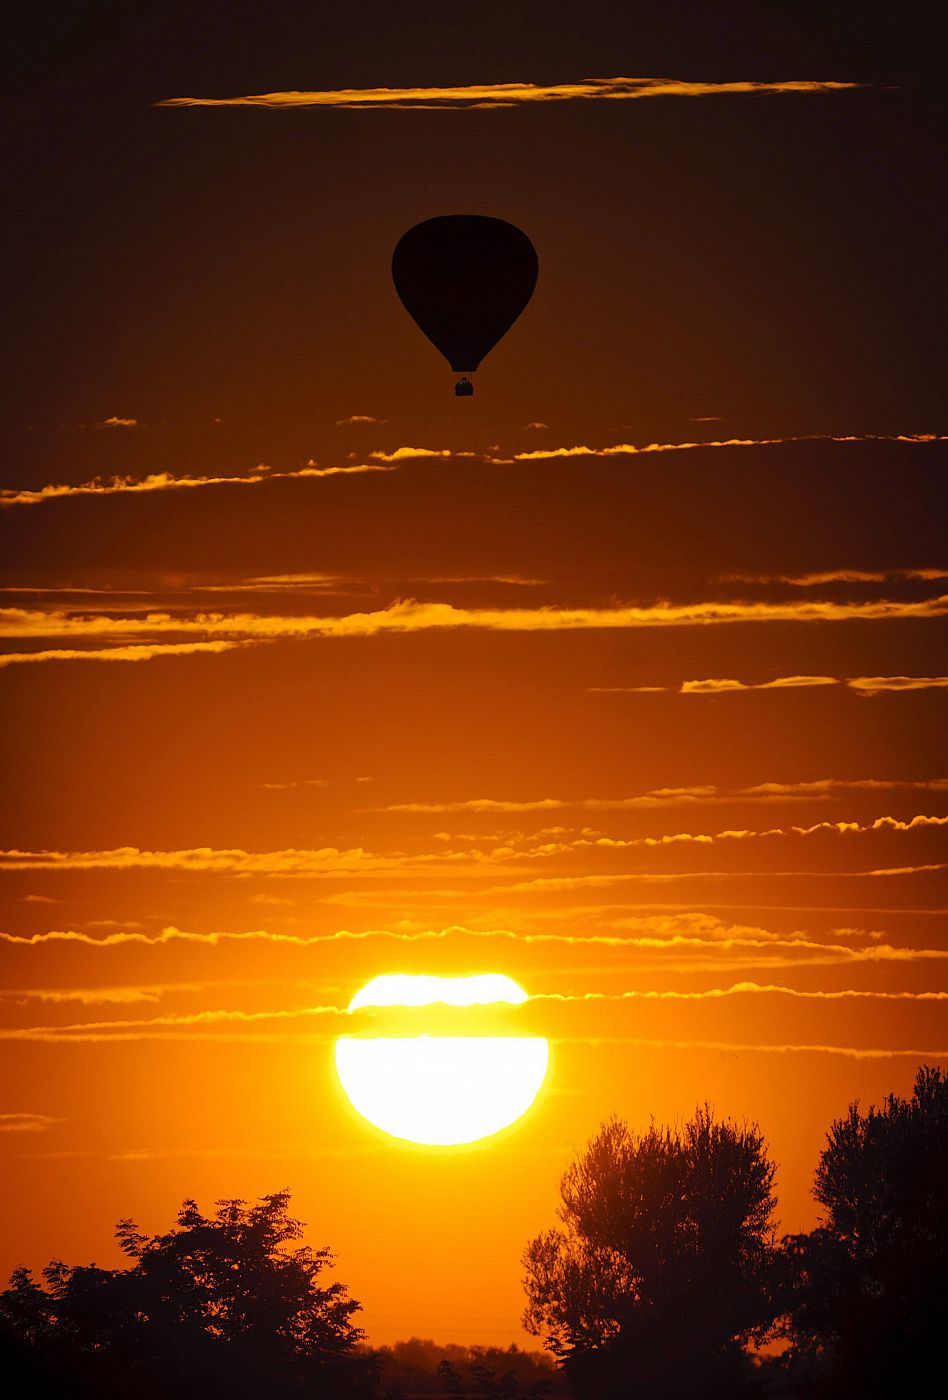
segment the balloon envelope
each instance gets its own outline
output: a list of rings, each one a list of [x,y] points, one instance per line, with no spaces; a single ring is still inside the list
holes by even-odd
[[[426,336],[448,360],[454,372],[472,373],[511,326],[530,300],[538,275],[538,257],[529,238],[518,228],[504,220],[478,215],[445,215],[422,222],[404,233],[393,253],[392,278],[401,301]]]

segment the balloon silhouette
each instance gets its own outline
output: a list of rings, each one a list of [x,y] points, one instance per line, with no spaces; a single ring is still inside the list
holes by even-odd
[[[530,239],[518,228],[503,220],[487,216],[458,214],[435,217],[410,228],[400,239],[393,253],[392,276],[399,298],[421,330],[462,377],[454,389],[459,397],[474,394],[470,376],[513,324],[531,299],[538,275],[538,258]]]

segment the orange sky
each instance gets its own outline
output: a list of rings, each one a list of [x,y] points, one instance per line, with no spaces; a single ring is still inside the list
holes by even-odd
[[[5,800],[0,818],[1,1271],[21,1263],[119,1261],[110,1233],[120,1215],[158,1232],[184,1197],[258,1196],[288,1184],[314,1242],[331,1244],[376,1343],[416,1334],[469,1343],[522,1341],[519,1255],[529,1237],[552,1222],[560,1172],[605,1116],[672,1121],[709,1099],[719,1113],[758,1119],[777,1159],[782,1229],[813,1223],[809,1183],[828,1123],[852,1101],[909,1089],[918,1061],[948,1061],[945,465],[934,175],[933,99],[921,78],[835,32],[761,26],[743,39],[639,27],[624,6],[598,6],[570,44],[491,8],[463,43],[456,17],[418,34],[363,26],[331,6],[298,35],[193,33],[172,5],[167,22],[43,37],[42,118],[24,107],[18,262],[30,269],[10,312],[16,364],[0,500],[0,683]],[[383,972],[508,973],[532,995],[508,1023],[552,1042],[548,1083],[524,1123],[474,1148],[424,1150],[383,1140],[350,1110],[334,1078],[331,1049],[357,987]],[[454,400],[450,373],[403,312],[387,279],[392,246],[410,223],[458,208],[511,218],[537,245],[541,273],[533,303],[481,371],[474,400]],[[303,111],[160,109],[161,99],[302,91],[320,98]],[[580,88],[616,73],[671,74],[689,93],[622,102]],[[354,110],[346,97],[383,87],[463,110]],[[498,83],[554,86],[494,110]]]

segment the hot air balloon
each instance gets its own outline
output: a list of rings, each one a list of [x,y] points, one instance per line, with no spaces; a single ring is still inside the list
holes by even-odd
[[[538,275],[538,258],[530,239],[518,228],[503,220],[487,216],[457,214],[431,218],[407,230],[393,252],[392,277],[400,300],[422,331],[449,362],[453,371],[463,375],[454,388],[457,396],[470,396],[475,391],[469,377],[513,324],[531,299]]]

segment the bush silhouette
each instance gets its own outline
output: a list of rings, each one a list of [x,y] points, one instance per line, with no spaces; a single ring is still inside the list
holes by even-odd
[[[745,1342],[764,1334],[777,1311],[773,1290],[776,1253],[772,1230],[774,1168],[757,1127],[715,1122],[706,1105],[680,1131],[653,1126],[639,1136],[617,1119],[606,1123],[561,1180],[563,1229],[553,1229],[530,1242],[524,1257],[528,1303],[524,1322],[563,1362],[574,1387],[581,1396],[703,1397],[732,1395],[754,1377]]]
[[[372,1388],[376,1366],[355,1349],[363,1334],[351,1321],[360,1306],[339,1282],[323,1284],[321,1274],[332,1261],[329,1251],[298,1244],[303,1226],[288,1215],[289,1192],[268,1195],[255,1207],[238,1200],[220,1201],[214,1217],[204,1217],[193,1200],[186,1200],[170,1233],[150,1238],[140,1235],[131,1221],[121,1221],[116,1234],[130,1267],[112,1271],[90,1266],[69,1267],[55,1260],[43,1272],[45,1288],[21,1268],[0,1298],[0,1314],[9,1350],[22,1372],[33,1366],[69,1378],[64,1393],[82,1395],[241,1397],[350,1394]]]

